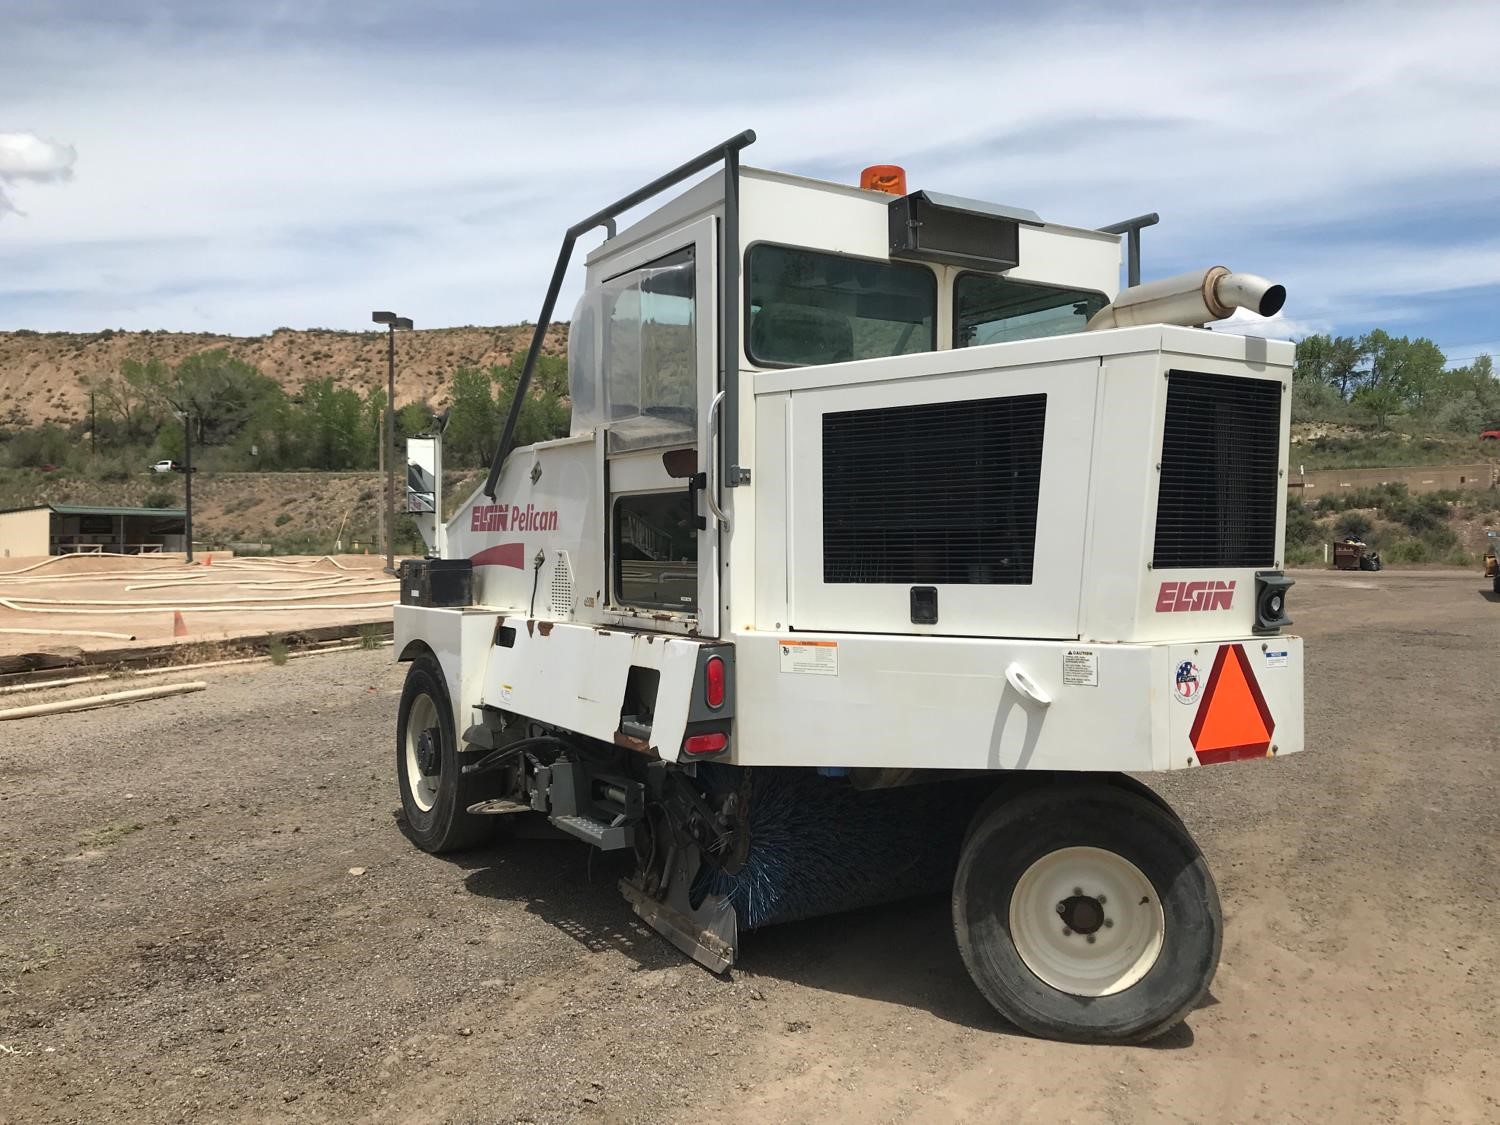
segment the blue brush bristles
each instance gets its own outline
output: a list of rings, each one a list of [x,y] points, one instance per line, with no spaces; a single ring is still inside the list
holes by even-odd
[[[811,768],[758,767],[751,769],[748,808],[750,847],[744,867],[733,875],[704,866],[694,891],[726,896],[735,908],[742,931],[948,889],[965,830],[983,792],[972,786],[936,783],[868,791],[856,789],[847,778],[822,776]],[[699,767],[699,780],[710,795],[739,789],[744,771],[738,767],[705,763]]]

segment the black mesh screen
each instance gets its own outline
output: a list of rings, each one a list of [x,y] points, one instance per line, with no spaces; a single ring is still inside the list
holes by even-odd
[[[1279,482],[1278,469],[1282,385],[1274,381],[1173,371],[1169,377],[1153,561],[1155,568],[1224,567],[1269,567],[1276,563],[1275,533]]]
[[[1032,578],[1046,395],[1030,395],[825,414],[823,418],[823,524],[824,582],[830,583],[964,584],[1029,584]]]

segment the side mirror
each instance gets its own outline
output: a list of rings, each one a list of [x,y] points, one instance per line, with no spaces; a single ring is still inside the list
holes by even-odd
[[[406,511],[413,514],[435,512],[436,472],[436,448],[433,438],[409,438],[406,443],[407,468]]]

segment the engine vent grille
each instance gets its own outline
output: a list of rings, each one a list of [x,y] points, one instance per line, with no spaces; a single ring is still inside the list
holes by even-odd
[[[567,551],[557,551],[550,584],[549,603],[553,615],[571,615],[573,608],[573,581],[570,561]]]
[[[824,583],[965,584],[1029,584],[1032,579],[1046,404],[1045,393],[825,414],[823,418],[823,541]]]
[[[1277,381],[1173,371],[1169,375],[1153,560],[1155,568],[1268,567],[1276,563],[1276,529],[1282,388]]]

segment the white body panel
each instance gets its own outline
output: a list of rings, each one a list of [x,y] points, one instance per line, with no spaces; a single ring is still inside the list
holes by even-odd
[[[1253,569],[1176,570],[1149,575],[1167,372],[1176,369],[1228,374],[1252,371],[1290,388],[1292,345],[1171,327],[1148,327],[758,374],[755,383],[757,494],[754,621],[759,630],[803,629],[941,635],[953,634],[1102,641],[1156,641],[1247,635],[1254,624]],[[936,627],[911,624],[905,586],[823,583],[821,505],[821,414],[830,411],[1037,393],[1048,393],[1034,576],[1031,584],[939,587],[944,619]],[[1161,582],[1235,582],[1236,594],[1229,610],[1158,613]],[[1277,543],[1283,542],[1284,506],[1278,514]],[[1284,479],[1287,450],[1283,441],[1279,470]],[[1283,427],[1290,395],[1282,394]]]

